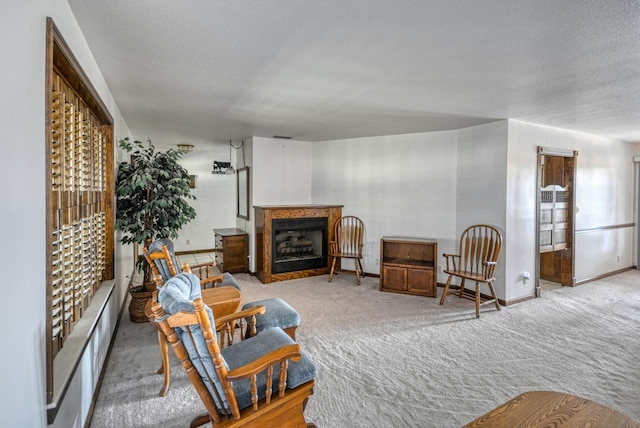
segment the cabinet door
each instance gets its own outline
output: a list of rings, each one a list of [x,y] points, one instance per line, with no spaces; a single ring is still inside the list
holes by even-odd
[[[388,266],[383,266],[383,283],[382,285],[383,289],[392,290],[407,291],[407,269],[398,267]]]
[[[224,238],[223,256],[224,260],[224,271],[233,273],[246,271],[247,261],[247,254],[246,235],[239,236],[233,236]]]
[[[409,268],[407,273],[408,277],[407,285],[408,291],[425,295],[431,297],[435,297],[435,290],[434,273],[433,269],[419,269]]]

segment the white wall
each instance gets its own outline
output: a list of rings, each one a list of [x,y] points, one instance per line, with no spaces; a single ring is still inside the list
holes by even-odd
[[[523,284],[519,274],[523,271],[535,272],[535,209],[537,162],[537,147],[541,146],[578,151],[577,165],[576,206],[575,277],[577,282],[634,265],[632,246],[634,231],[633,227],[609,230],[597,230],[580,233],[581,230],[625,224],[634,222],[633,194],[634,190],[633,155],[638,152],[638,145],[624,143],[575,132],[534,125],[511,120],[509,124],[509,147],[507,191],[507,226],[508,234],[506,249],[508,255],[506,271],[507,294],[506,298],[510,300],[533,294],[535,290],[534,280]]]
[[[253,187],[253,205],[280,205],[307,204],[311,203],[311,143],[302,141],[268,138],[254,137],[252,143],[253,147],[252,151],[253,163],[252,179]]]
[[[4,202],[1,217],[3,243],[2,270],[5,274],[2,287],[3,308],[0,319],[5,327],[3,337],[4,349],[0,354],[0,378],[2,382],[2,399],[0,405],[3,427],[42,427],[47,425],[45,371],[46,289],[46,243],[45,132],[44,126],[45,92],[45,39],[46,17],[51,16],[115,119],[115,137],[129,133],[65,0],[4,1],[0,7],[0,48],[5,66],[0,68],[0,78],[3,82],[1,109],[4,155],[0,157],[1,188],[0,197]],[[118,312],[126,293],[126,277],[131,271],[131,258],[117,247],[116,260],[116,288],[107,303],[104,313],[81,361],[56,421],[56,426],[73,427],[83,426],[86,417],[87,401],[91,399],[96,381],[115,325],[113,314]]]
[[[249,189],[248,220],[236,217],[234,226],[249,233],[249,246],[248,250],[249,260],[249,271],[255,272],[254,254],[255,242],[255,212],[253,208],[254,179],[253,142],[253,137],[244,141],[244,150],[238,148],[236,155],[236,169],[245,166],[249,167]],[[237,197],[234,195],[234,204],[237,203]]]
[[[256,272],[255,259],[255,240],[254,221],[255,213],[252,207],[263,205],[303,205],[311,203],[311,143],[302,141],[257,137],[253,137],[248,143],[248,148],[245,153],[249,152],[250,178],[251,185],[250,194],[250,221],[246,225],[250,234],[250,264],[249,268],[252,272]],[[241,223],[239,218],[237,223]]]
[[[447,131],[317,142],[313,144],[312,203],[317,204],[343,204],[343,215],[354,215],[360,217],[365,224],[365,242],[363,264],[364,272],[379,273],[380,238],[386,235],[427,237],[437,239],[439,244],[438,255],[440,265],[442,252],[451,250],[452,238],[455,230],[456,194],[456,131]]]
[[[512,232],[507,228],[505,207],[507,196],[507,142],[508,121],[500,121],[491,123],[462,129],[458,131],[456,202],[455,216],[456,220],[456,228],[455,232],[456,240],[454,253],[458,254],[459,238],[462,232],[469,226],[476,224],[487,224],[495,226],[502,232],[503,240]],[[505,298],[505,261],[511,256],[503,247],[495,273],[496,280],[493,285],[499,298]],[[481,285],[481,291],[486,294],[491,293],[486,285]]]
[[[191,251],[215,248],[213,229],[235,227],[236,209],[236,175],[212,174],[213,161],[229,161],[229,142],[193,141],[186,142],[194,145],[193,151],[184,155],[178,162],[192,175],[196,175],[196,186],[191,192],[197,199],[187,201],[196,210],[196,218],[182,228],[179,232],[178,238],[173,240],[176,251]],[[158,144],[154,143],[159,150],[165,151],[171,148],[177,149],[176,142],[164,142]],[[144,141],[143,137],[135,137]]]

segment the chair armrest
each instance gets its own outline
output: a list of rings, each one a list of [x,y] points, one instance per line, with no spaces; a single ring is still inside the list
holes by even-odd
[[[294,361],[299,361],[301,358],[301,354],[299,344],[296,343],[284,346],[268,353],[261,357],[245,365],[229,371],[227,375],[227,380],[231,381],[245,379],[257,374],[274,365],[290,359]]]
[[[489,280],[492,275],[496,265],[497,265],[497,262],[493,261],[483,261],[482,264],[483,265],[482,272],[483,275],[485,280]]]
[[[209,284],[213,284],[211,288],[215,288],[217,285],[217,283],[221,282],[224,278],[225,277],[221,274],[204,278],[201,278],[200,281],[201,288],[207,288],[206,285]]]
[[[215,320],[216,324],[216,331],[220,327],[224,326],[226,323],[260,314],[265,314],[266,310],[265,306],[261,305],[246,309],[227,315],[219,317]]]
[[[189,263],[183,263],[182,268],[183,271],[190,272],[195,274],[201,279],[203,279],[212,276],[213,268],[218,264],[214,261],[209,262],[192,265],[187,264]]]
[[[456,260],[460,260],[461,256],[457,254],[455,254],[443,253],[443,257],[445,258],[445,271],[449,272],[450,270],[450,265],[449,267],[450,260],[451,260],[453,267],[453,271],[457,270],[456,264]]]
[[[205,267],[209,266],[212,267],[217,266],[217,263],[215,261],[211,261],[211,262],[202,263],[193,265],[190,265],[192,269],[197,268]]]
[[[215,329],[219,336],[219,341],[218,341],[220,348],[224,348],[226,346],[231,346],[233,343],[236,330],[239,326],[240,332],[240,340],[256,335],[256,315],[263,314],[267,311],[265,306],[260,305],[250,308],[228,315],[220,317],[216,320]],[[245,324],[248,330],[247,332],[248,336],[245,336]],[[247,322],[246,318],[250,318],[251,319]]]

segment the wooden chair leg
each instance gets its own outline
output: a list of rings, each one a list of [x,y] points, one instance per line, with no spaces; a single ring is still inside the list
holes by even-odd
[[[365,273],[362,266],[361,261],[360,259],[355,259],[358,261],[358,265],[359,265],[362,278],[366,277],[365,276]]]
[[[476,282],[475,287],[475,298],[476,314],[476,318],[479,318],[480,314],[480,287],[478,282]]]
[[[488,285],[493,299],[496,306],[497,310],[501,310],[501,308],[494,288],[491,282],[489,282]]]
[[[445,301],[446,296],[447,296],[452,277],[453,276],[449,275],[448,279],[445,285],[442,296],[441,295],[440,305],[443,305]]]
[[[333,259],[328,282],[332,282],[333,277],[334,275],[336,263],[337,257],[334,257]]]
[[[358,259],[354,259],[355,263],[355,272],[357,280],[357,284],[358,286],[361,285],[360,276],[359,260]]]
[[[165,335],[160,331],[158,331],[158,340],[162,362],[161,367],[158,371],[159,374],[164,374],[164,382],[159,394],[160,397],[164,397],[168,392],[170,385],[170,368],[168,348],[168,344]]]
[[[462,298],[463,296],[464,291],[465,287],[465,281],[464,277],[461,281],[459,292],[458,294],[459,298]]]

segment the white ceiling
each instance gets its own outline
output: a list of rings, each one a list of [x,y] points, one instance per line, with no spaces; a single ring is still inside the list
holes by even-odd
[[[253,135],[267,137],[282,135],[312,141],[454,129],[506,118],[580,131],[624,141],[640,142],[640,0],[188,0],[68,0],[117,103],[135,138],[152,138],[154,142],[237,141]]]

